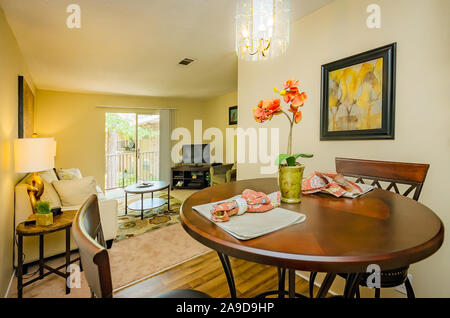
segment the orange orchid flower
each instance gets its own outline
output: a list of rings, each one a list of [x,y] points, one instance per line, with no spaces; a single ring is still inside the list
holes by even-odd
[[[294,119],[295,123],[299,123],[301,121],[302,117],[302,112],[298,110],[298,105],[297,107],[292,105],[290,105],[290,107],[289,111],[294,114]]]
[[[295,88],[291,88],[288,92],[287,90],[283,96],[285,102],[288,103],[292,102],[292,101],[295,97],[295,96],[299,94],[299,91],[297,87],[293,87]]]
[[[258,105],[258,107],[254,108],[253,111],[254,117],[256,121],[261,123],[266,121],[267,120],[271,120],[273,116],[282,112],[282,110],[280,106],[280,99],[268,99],[266,100],[261,100]]]
[[[307,99],[307,96],[305,92],[300,92],[299,87],[299,80],[292,78],[283,83],[283,89],[274,88],[274,91],[283,97],[284,102],[289,105],[289,112],[282,110],[280,103],[280,99],[273,99],[261,100],[256,108],[253,109],[253,114],[256,121],[262,123],[272,119],[273,115],[282,114],[286,115],[286,116],[289,121],[289,132],[287,154],[281,154],[277,160],[277,164],[281,164],[285,160],[288,166],[295,166],[297,157],[309,158],[313,156],[309,154],[299,154],[293,155],[292,148],[293,126],[301,121],[303,115],[299,108],[302,107]]]
[[[295,95],[295,96],[292,100],[292,105],[295,107],[303,106],[305,101],[307,100],[307,96],[305,92],[302,92],[302,93]]]
[[[298,90],[299,81],[294,78],[287,80],[284,84],[284,88],[287,90],[292,90],[293,88],[297,88]]]
[[[297,113],[296,112],[294,117],[295,123],[299,123],[301,121],[302,117],[302,113],[303,112],[299,111]]]

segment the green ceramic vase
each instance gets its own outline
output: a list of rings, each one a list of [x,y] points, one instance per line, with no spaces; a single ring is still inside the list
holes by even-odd
[[[303,174],[305,166],[297,163],[296,166],[292,166],[282,165],[279,166],[279,183],[281,194],[281,201],[285,203],[300,203],[302,194],[302,184]]]

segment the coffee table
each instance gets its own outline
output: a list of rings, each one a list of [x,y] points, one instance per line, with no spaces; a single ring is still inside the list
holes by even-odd
[[[128,186],[124,188],[125,196],[125,213],[127,216],[128,209],[136,211],[141,211],[141,221],[144,217],[144,211],[153,209],[161,206],[167,203],[169,212],[171,211],[170,206],[170,183],[163,181],[150,181],[151,185],[145,187],[141,187],[139,183]],[[168,195],[168,200],[160,198],[154,198],[154,192],[164,190],[167,189]],[[140,200],[133,202],[128,205],[128,194],[137,194],[141,196]],[[150,198],[144,199],[144,194],[151,193],[152,197]]]

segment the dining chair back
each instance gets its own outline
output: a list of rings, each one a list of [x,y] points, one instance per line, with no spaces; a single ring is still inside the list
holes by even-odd
[[[111,275],[108,252],[107,251],[102,229],[98,204],[98,200],[96,195],[91,195],[81,207],[75,216],[72,226],[72,231],[75,241],[78,246],[84,273],[93,297],[106,298],[111,298],[113,289]]]
[[[429,164],[406,163],[357,159],[341,158],[335,158],[336,172],[348,177],[352,177],[356,178],[356,183],[366,183],[369,179],[372,185],[383,190],[383,188],[380,182],[384,182],[388,183],[384,189],[388,191],[393,191],[408,197],[411,193],[414,200],[418,200],[429,168]],[[399,185],[408,185],[407,189],[402,194],[399,189]]]
[[[418,202],[429,167],[429,164],[423,164],[369,160],[345,158],[335,158],[336,172],[344,176],[355,178],[355,183],[369,184],[375,187],[400,194],[407,197],[412,194],[412,198]],[[381,288],[387,288],[399,286],[404,283],[406,288],[408,298],[414,298],[414,292],[411,283],[408,278],[408,266],[400,268],[381,272]],[[311,272],[310,277],[309,288],[310,296],[313,297],[314,282],[317,275],[317,272]],[[365,276],[362,275],[358,285],[365,286]],[[380,289],[376,287],[375,292],[375,298],[380,298]],[[346,279],[356,274],[338,274]],[[359,297],[359,288],[355,288],[356,296]],[[404,191],[400,190],[402,186],[406,186]],[[384,188],[381,183],[385,183]]]
[[[92,194],[85,202],[76,214],[72,224],[72,230],[73,236],[79,248],[81,262],[86,279],[90,288],[92,297],[105,298],[113,298],[113,290],[111,272],[108,251],[107,251],[102,229],[97,196]],[[207,294],[199,291],[186,289],[188,290],[173,290],[154,296],[156,298],[211,298]],[[140,291],[140,295],[145,298],[148,298],[145,292]],[[115,297],[125,297],[119,292],[114,294]],[[138,287],[139,283],[133,286]]]

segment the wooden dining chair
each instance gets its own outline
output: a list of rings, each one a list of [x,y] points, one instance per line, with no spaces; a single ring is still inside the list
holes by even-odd
[[[427,173],[429,168],[429,164],[421,164],[368,160],[341,158],[335,158],[336,171],[344,176],[354,178],[356,183],[369,184],[378,188],[394,192],[418,201]],[[405,284],[408,298],[415,298],[414,292],[408,277],[408,266],[397,269],[381,272],[381,288],[390,288]],[[309,288],[310,296],[313,297],[313,293],[314,283],[317,273],[313,272],[310,275],[310,283]],[[363,277],[358,286],[365,286],[366,278],[363,274]],[[375,298],[380,298],[380,289],[376,287],[375,292]],[[338,274],[346,279],[351,274]],[[356,296],[359,297],[359,287],[356,290]],[[403,186],[406,190],[402,193],[401,189]],[[382,184],[385,184],[384,189]]]
[[[75,215],[72,226],[72,231],[74,239],[78,246],[82,265],[85,276],[90,288],[92,297],[105,298],[113,298],[113,290],[108,251],[107,251],[101,224],[97,196],[92,194]],[[175,290],[155,296],[157,298],[209,298],[210,296],[199,291],[191,290]],[[114,296],[121,296],[118,293]]]

